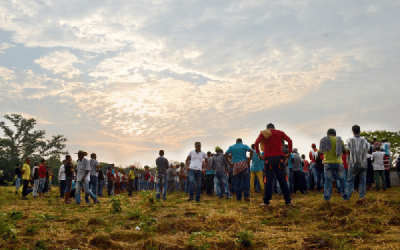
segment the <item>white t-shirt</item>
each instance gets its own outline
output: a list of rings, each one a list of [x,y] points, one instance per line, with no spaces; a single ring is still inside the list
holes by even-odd
[[[373,160],[373,170],[385,170],[383,162],[384,152],[378,151],[377,152],[373,152],[372,155],[371,160]]]
[[[202,151],[198,152],[198,153],[194,150],[190,152],[188,156],[190,156],[191,157],[190,166],[189,165],[190,170],[202,170],[202,166],[203,160],[207,158],[206,153]]]
[[[88,160],[85,158],[83,158],[82,161],[78,160],[77,163],[77,181],[82,181],[83,176],[86,174],[86,171],[90,171],[91,169],[89,160]],[[86,176],[85,180],[90,181],[90,173]]]

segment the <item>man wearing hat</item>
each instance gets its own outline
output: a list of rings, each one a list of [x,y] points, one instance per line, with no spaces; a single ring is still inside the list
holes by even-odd
[[[94,203],[100,203],[95,195],[89,190],[90,172],[91,168],[89,160],[83,157],[87,156],[87,153],[82,150],[81,150],[76,154],[78,154],[77,169],[77,175],[76,192],[75,196],[76,200],[76,203],[79,205],[81,201],[81,187],[83,186],[86,195],[90,196],[93,199]]]
[[[348,199],[349,195],[347,192],[347,184],[345,180],[344,172],[344,168],[342,159],[342,155],[345,149],[345,146],[343,141],[340,137],[336,136],[336,131],[332,128],[327,131],[327,136],[321,139],[320,144],[320,152],[324,154],[325,179],[324,192],[324,197],[325,201],[329,202],[331,197],[332,191],[332,183],[335,173],[337,177],[342,191],[342,196],[344,200]]]

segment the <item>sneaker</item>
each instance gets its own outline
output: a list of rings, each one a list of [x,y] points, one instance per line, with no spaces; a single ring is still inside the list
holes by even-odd
[[[97,199],[95,200],[94,201],[95,204],[99,204],[101,202]]]
[[[244,198],[244,201],[250,202],[250,198]]]
[[[229,196],[227,197],[225,198],[227,199],[231,199],[233,198]]]
[[[194,200],[193,198],[186,199],[188,200],[186,201],[190,202]]]
[[[263,203],[259,206],[262,207],[267,207],[269,205],[264,203]]]

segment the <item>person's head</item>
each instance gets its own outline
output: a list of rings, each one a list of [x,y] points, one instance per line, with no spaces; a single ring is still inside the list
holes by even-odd
[[[159,153],[160,156],[164,156],[164,150],[160,150]]]
[[[31,161],[31,158],[27,157],[25,160],[25,163],[29,165]]]
[[[39,162],[35,162],[35,166],[39,166],[41,164]]]
[[[91,155],[91,159],[96,159],[97,157],[95,153],[92,153]]]
[[[376,142],[377,141],[377,137],[374,136],[372,139],[373,142]]]
[[[270,123],[265,127],[268,129],[275,129],[275,128],[274,124]]]
[[[72,161],[72,157],[70,155],[66,155],[65,160],[65,161],[70,163]]]
[[[310,146],[314,149],[316,148],[316,144],[314,143]]]
[[[20,164],[18,162],[16,165],[16,168],[19,168],[20,166]]]
[[[64,161],[61,163],[65,164],[66,162],[66,160],[62,160]]]
[[[212,154],[209,150],[207,153],[208,158],[209,156],[210,158]]]
[[[46,160],[44,159],[42,159],[41,162],[41,164],[45,165],[46,164]]]
[[[304,161],[305,159],[305,155],[303,154],[302,153],[301,157]]]
[[[78,154],[78,159],[81,160],[86,156],[87,156],[87,152],[82,151],[84,150],[79,150],[77,154]]]
[[[222,151],[220,147],[218,146],[215,148],[215,152],[218,153]]]
[[[381,151],[381,149],[379,145],[376,145],[375,148],[376,151]]]
[[[239,137],[236,141],[236,143],[242,143],[242,139],[240,138]]]
[[[292,153],[298,154],[298,149],[297,148],[293,148]]]
[[[359,135],[361,131],[360,130],[360,126],[356,125],[355,125],[353,126],[352,127],[352,131],[354,135]]]
[[[185,165],[182,161],[180,164],[181,168],[184,168],[185,166]]]
[[[327,135],[328,136],[336,136],[336,132],[335,129],[331,128],[329,130],[328,128]]]
[[[201,149],[201,143],[199,142],[195,142],[195,147],[196,151],[200,151]]]
[[[254,151],[255,149],[255,144],[252,144],[251,147]]]

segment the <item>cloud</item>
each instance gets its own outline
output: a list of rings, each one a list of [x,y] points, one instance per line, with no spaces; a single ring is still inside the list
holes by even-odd
[[[0,46],[0,53],[5,53],[5,49],[6,50],[10,48],[14,48],[15,46],[14,44],[6,43],[1,43]]]
[[[42,57],[38,59],[34,60],[34,63],[39,64],[42,68],[47,69],[53,71],[54,74],[64,73],[63,77],[68,78],[72,78],[77,75],[83,74],[83,72],[73,66],[74,63],[78,63],[81,62],[75,55],[67,51],[63,51],[61,52],[57,51]]]

